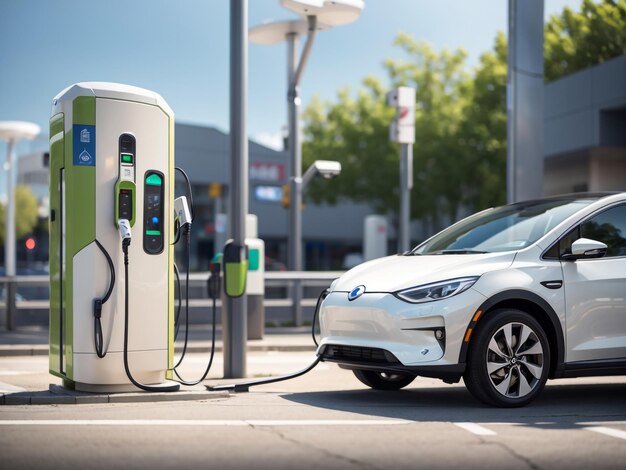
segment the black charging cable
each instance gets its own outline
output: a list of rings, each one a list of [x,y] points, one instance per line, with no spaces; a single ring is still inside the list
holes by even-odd
[[[297,372],[281,376],[260,379],[242,383],[227,385],[207,386],[207,389],[213,391],[223,391],[248,392],[250,387],[254,386],[265,385],[292,379],[299,377],[307,373],[316,367],[322,360],[322,355],[317,355],[313,362],[305,368]],[[315,335],[315,326],[319,311],[322,303],[329,293],[329,289],[325,289],[318,298],[314,313],[312,331],[313,340],[316,346],[318,345]]]
[[[210,275],[208,282],[208,291],[209,297],[213,300],[212,305],[212,332],[209,362],[204,372],[200,378],[194,381],[188,381],[184,380],[176,369],[173,370],[179,380],[177,382],[187,386],[191,386],[196,385],[205,380],[209,373],[213,363],[215,351],[216,333],[216,324],[217,298],[219,297],[221,289],[220,266],[218,263],[211,263],[209,267]]]
[[[182,362],[187,352],[189,332],[189,278],[190,266],[189,268],[190,260],[190,224],[186,224],[182,229],[185,233],[186,243],[186,248],[187,266],[185,278],[185,332],[183,350],[180,357],[173,368],[175,370]],[[176,330],[175,336],[177,336],[180,325],[180,318]],[[179,287],[179,300],[180,298],[180,285]]]
[[[96,354],[100,358],[104,358],[106,355],[106,351],[104,351],[104,345],[102,327],[101,323],[102,309],[103,305],[108,301],[112,293],[115,283],[115,271],[112,259],[109,254],[99,241],[96,238],[95,243],[104,255],[108,264],[110,272],[110,276],[109,285],[105,295],[101,298],[94,299],[93,304],[94,326],[94,341]]]
[[[316,325],[320,307],[323,300],[327,297],[330,292],[330,289],[326,289],[321,292],[318,298],[314,312],[312,322],[311,331],[311,335],[314,343],[316,347],[319,346],[318,342],[316,338]]]
[[[123,357],[126,374],[128,378],[134,386],[142,390],[150,392],[171,392],[178,391],[180,388],[179,384],[177,383],[171,385],[155,386],[146,385],[139,382],[134,378],[130,370],[128,358],[129,323],[129,278],[128,267],[129,263],[128,250],[131,240],[129,237],[122,240],[122,248],[124,255],[124,268],[125,272],[124,287],[124,314],[125,318],[124,335],[124,344]]]
[[[174,274],[175,276],[178,295],[177,308],[175,316],[175,327],[174,342],[177,338],[180,326],[180,316],[182,304],[182,296],[181,289],[180,276],[178,268],[175,262],[174,264]]]

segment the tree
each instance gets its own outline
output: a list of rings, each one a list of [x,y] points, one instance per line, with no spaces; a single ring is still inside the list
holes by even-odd
[[[427,44],[417,42],[408,35],[401,34],[394,42],[405,51],[410,61],[387,60],[384,64],[392,86],[409,85],[416,87],[416,144],[414,148],[414,189],[412,193],[412,217],[428,217],[436,226],[442,213],[454,218],[462,201],[463,186],[459,186],[460,176],[464,173],[463,162],[458,160],[458,140],[455,136],[460,126],[470,82],[463,66],[466,56],[463,50],[437,53]],[[399,202],[399,146],[389,142],[389,123],[395,111],[386,105],[385,96],[387,90],[377,78],[369,77],[363,81],[363,88],[353,96],[347,88],[339,91],[337,103],[324,103],[315,98],[304,113],[305,141],[303,148],[303,158],[305,165],[321,158],[341,161],[343,169],[341,176],[330,183],[315,182],[308,193],[315,202],[325,201],[333,203],[342,196],[357,201],[368,201],[379,211],[396,213]]]
[[[466,173],[461,177],[472,183],[465,186],[464,206],[473,211],[506,203],[505,177],[506,173],[506,124],[507,120],[506,101],[507,66],[507,43],[505,35],[500,32],[496,37],[494,50],[482,54],[474,76],[468,105],[465,109],[459,137],[462,148],[458,158],[465,160]]]
[[[18,185],[15,189],[15,199],[16,221],[15,226],[17,239],[21,238],[31,233],[37,224],[38,220],[38,202],[31,189],[27,186]],[[0,204],[0,243],[4,246],[6,233],[6,204]]]
[[[428,44],[418,42],[406,34],[400,34],[394,43],[405,52],[408,61],[388,60],[384,62],[390,85],[386,87],[376,78],[367,76],[361,89],[354,94],[347,88],[340,90],[336,103],[314,100],[304,113],[304,132],[303,159],[306,165],[317,159],[332,159],[342,162],[342,175],[331,182],[315,181],[308,193],[310,200],[334,203],[341,198],[370,203],[379,211],[396,215],[399,205],[399,147],[389,142],[388,127],[394,112],[385,105],[385,91],[402,84],[416,87],[416,143],[414,147],[414,186],[411,203],[412,217],[430,222],[430,232],[439,229],[444,222],[457,220],[461,207],[469,211],[475,211],[506,202],[506,111],[507,43],[504,33],[498,33],[493,50],[483,54],[476,69],[470,75],[465,66],[464,50],[435,52]],[[626,53],[626,0],[605,0],[599,3],[583,0],[580,13],[565,7],[561,14],[551,17],[545,27],[545,73],[548,81]]]
[[[546,24],[544,40],[545,76],[547,81],[551,81],[585,68],[604,62],[612,58],[626,53],[626,0],[604,0],[598,3],[591,0],[583,0],[580,13],[566,6],[560,15],[553,15]]]

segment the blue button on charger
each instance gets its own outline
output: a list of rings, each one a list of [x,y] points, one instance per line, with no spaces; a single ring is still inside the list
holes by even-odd
[[[153,217],[152,218],[152,224],[157,225],[159,222],[159,218],[155,216]]]

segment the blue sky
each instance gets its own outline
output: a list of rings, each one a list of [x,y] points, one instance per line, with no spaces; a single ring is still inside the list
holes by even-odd
[[[178,121],[212,126],[227,131],[229,120],[229,0],[0,0],[0,120],[25,120],[40,124],[46,133],[52,97],[69,84],[82,81],[113,81],[148,88],[161,94],[174,110]],[[381,63],[386,58],[403,56],[392,44],[398,32],[405,32],[430,43],[437,49],[464,47],[469,55],[469,66],[475,65],[481,53],[491,48],[497,31],[506,29],[507,0],[366,0],[365,11],[357,22],[321,33],[317,38],[301,83],[304,107],[316,93],[323,99],[334,99],[339,88],[346,86],[358,88],[362,79],[370,73],[385,78]],[[263,142],[276,141],[286,120],[286,45],[272,46],[249,45],[249,103],[248,130],[251,137]],[[294,14],[281,8],[278,0],[249,0],[249,25],[253,26],[265,21],[294,18]],[[578,8],[581,0],[545,0],[546,16],[561,11],[566,4]],[[41,140],[32,144],[21,144],[18,150],[24,152],[47,145]],[[0,163],[5,159],[5,145],[0,143]]]

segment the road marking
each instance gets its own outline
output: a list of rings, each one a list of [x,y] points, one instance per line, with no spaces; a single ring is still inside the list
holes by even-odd
[[[24,392],[27,390],[24,388],[16,386],[6,383],[0,382],[0,393],[8,394],[11,393],[15,393]]]
[[[497,433],[491,430],[472,422],[454,422],[453,424],[473,434],[478,435],[484,436],[491,435],[496,435]]]
[[[409,424],[414,422],[406,420],[175,420],[153,419],[137,419],[133,420],[0,420],[0,426],[184,426],[225,427],[248,426],[252,427],[303,426],[383,426]]]
[[[611,428],[600,426],[594,426],[592,427],[585,427],[584,429],[594,432],[626,440],[626,431],[619,430]]]

